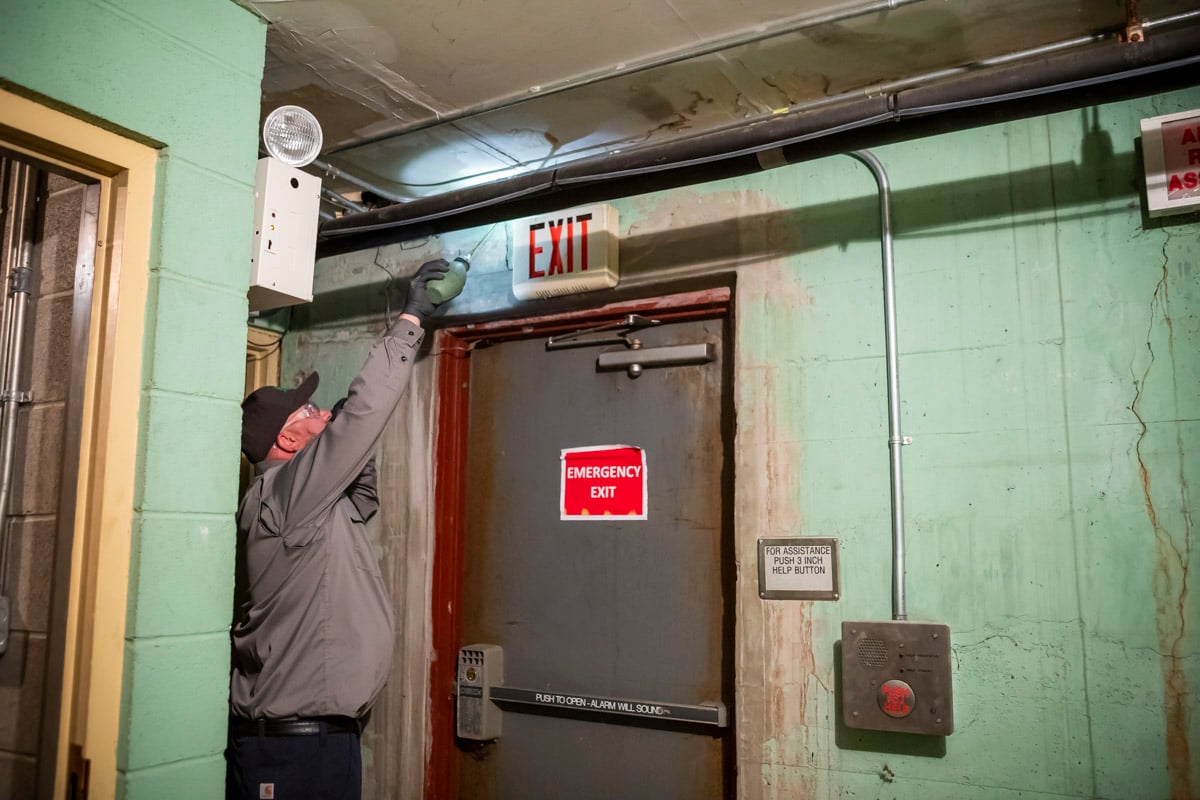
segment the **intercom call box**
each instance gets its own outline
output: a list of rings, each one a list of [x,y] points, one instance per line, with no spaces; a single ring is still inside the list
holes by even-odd
[[[860,621],[842,623],[842,694],[843,722],[847,727],[904,733],[947,735],[954,731],[949,627],[945,625],[902,621]]]

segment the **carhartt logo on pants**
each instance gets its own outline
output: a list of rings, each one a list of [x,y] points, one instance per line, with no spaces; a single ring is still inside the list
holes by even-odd
[[[259,800],[274,800],[275,796],[274,783],[260,783],[259,788]]]

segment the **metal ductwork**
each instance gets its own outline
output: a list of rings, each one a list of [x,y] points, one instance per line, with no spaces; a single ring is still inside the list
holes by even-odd
[[[1171,26],[1200,15],[1196,12],[1145,24],[1146,40],[1134,43],[1103,36],[1067,42],[980,65],[947,70],[894,85],[817,101],[784,114],[666,144],[592,158],[483,185],[337,218],[321,225],[318,254],[328,255],[487,224],[551,210],[743,175],[769,168],[888,143],[1195,85],[1200,57],[1200,28]]]

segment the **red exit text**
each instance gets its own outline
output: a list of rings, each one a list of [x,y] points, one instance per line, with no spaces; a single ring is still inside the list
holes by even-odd
[[[592,217],[592,213],[584,213],[573,217],[569,216],[550,223],[540,222],[529,224],[529,278],[532,279],[575,272],[576,254],[578,250],[579,272],[588,270],[588,224]],[[545,247],[538,245],[539,232],[548,228],[550,241],[548,262],[537,257],[545,252]],[[543,262],[541,269],[538,262]]]

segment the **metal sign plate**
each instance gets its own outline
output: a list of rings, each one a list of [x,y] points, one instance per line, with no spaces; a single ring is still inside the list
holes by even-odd
[[[834,538],[800,537],[758,539],[758,569],[760,598],[767,599],[839,600],[838,540]]]

